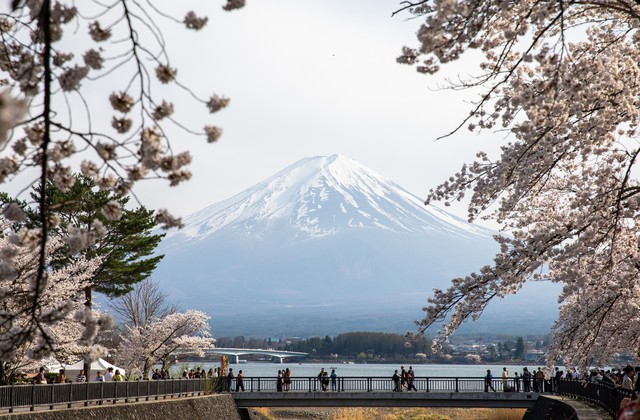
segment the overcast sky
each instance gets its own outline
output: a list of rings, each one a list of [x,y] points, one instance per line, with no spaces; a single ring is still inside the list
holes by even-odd
[[[391,179],[418,196],[424,197],[429,189],[456,171],[480,149],[490,149],[489,135],[478,136],[465,130],[451,138],[435,141],[436,137],[450,131],[468,114],[476,94],[469,91],[457,92],[439,89],[445,78],[469,74],[476,70],[477,62],[473,56],[445,68],[441,75],[427,76],[395,61],[403,45],[416,46],[415,34],[420,24],[420,19],[408,20],[409,14],[391,16],[398,3],[378,0],[357,1],[317,0],[250,0],[245,8],[229,13],[221,11],[217,3],[210,6],[210,22],[205,30],[188,36],[200,49],[179,49],[170,41],[169,47],[184,83],[193,80],[231,98],[230,106],[211,119],[225,129],[219,143],[197,148],[191,181],[171,191],[169,210],[186,215],[237,193],[304,157],[340,153],[350,157]],[[153,188],[142,194],[144,201],[157,207],[166,205],[166,195]],[[202,62],[196,66],[186,66],[186,62]],[[461,217],[466,212],[455,209]]]
[[[232,99],[229,107],[213,115],[196,112],[194,103],[178,96],[168,98],[176,104],[175,118],[198,131],[206,124],[222,126],[225,132],[217,144],[207,144],[205,139],[170,130],[173,147],[176,152],[188,149],[193,153],[193,179],[173,189],[160,182],[143,182],[134,190],[143,203],[152,208],[167,208],[177,215],[185,216],[234,195],[272,175],[291,163],[308,156],[343,154],[389,178],[421,198],[433,187],[458,170],[463,162],[470,161],[478,150],[493,150],[503,136],[495,133],[477,135],[464,130],[449,139],[435,141],[436,137],[453,130],[468,113],[478,93],[437,89],[446,78],[473,73],[477,68],[476,56],[445,67],[441,75],[427,76],[395,61],[403,45],[417,46],[415,34],[421,22],[405,13],[391,17],[399,2],[377,0],[249,0],[243,9],[225,13],[221,8],[223,0],[200,2],[153,2],[180,19],[191,6],[201,15],[207,15],[210,21],[202,31],[194,32],[161,21],[172,66],[178,68],[178,79],[204,98],[216,92]],[[108,123],[112,115],[100,89],[94,88],[84,95],[99,94]],[[465,218],[466,212],[459,207],[452,211]],[[94,108],[92,113],[100,114],[103,110]]]

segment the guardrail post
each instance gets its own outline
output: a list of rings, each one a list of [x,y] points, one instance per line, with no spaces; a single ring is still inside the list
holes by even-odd
[[[456,377],[455,380],[455,392],[459,392],[459,378]]]
[[[372,390],[372,379],[368,377],[367,380],[367,392],[371,392]]]
[[[34,411],[35,409],[35,389],[36,385],[34,384],[32,384],[31,395],[31,404],[30,411]]]
[[[311,378],[308,379],[309,387],[309,392],[312,392],[312,385],[313,379]]]
[[[73,384],[68,384],[69,388],[69,395],[68,408],[71,408],[73,397]]]
[[[430,392],[429,382],[429,378],[427,376],[426,381],[426,392]]]
[[[84,406],[88,406],[89,402],[89,378],[87,378],[87,380],[85,383],[85,399]]]
[[[340,378],[341,384],[341,390],[343,393],[345,389],[344,386],[344,378]]]
[[[50,387],[49,400],[50,406],[49,404],[50,410],[53,410],[54,406],[53,407],[54,395],[54,389],[55,385],[51,384],[53,385],[49,385]]]
[[[103,404],[104,396],[104,380],[102,381],[100,381],[100,396],[99,405],[101,405]]]
[[[118,381],[114,381],[113,383],[114,391],[114,395],[113,404],[116,404],[117,400],[117,387]]]
[[[135,402],[139,402],[140,390],[140,380],[136,381],[136,395]]]
[[[11,384],[10,392],[9,405],[9,413],[13,413],[14,409],[13,407],[14,405],[14,384]]]

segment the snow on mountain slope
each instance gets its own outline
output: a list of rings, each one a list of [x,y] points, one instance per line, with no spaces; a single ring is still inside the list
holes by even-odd
[[[212,315],[212,326],[218,335],[272,335],[282,332],[331,334],[362,329],[388,331],[405,324],[409,329],[434,288],[447,288],[453,278],[466,275],[491,262],[498,248],[492,237],[495,232],[469,223],[433,206],[424,206],[421,200],[386,178],[344,156],[335,155],[327,157],[311,157],[300,160],[266,180],[226,200],[184,218],[184,229],[169,232],[156,251],[165,255],[152,276],[172,299],[186,307],[202,310]],[[548,329],[557,313],[556,295],[543,290],[538,294],[528,292],[519,300],[495,306],[496,319],[530,327],[532,318]],[[536,317],[523,308],[537,295],[550,295],[552,299],[535,299]]]
[[[478,236],[491,237],[492,231],[472,225],[433,206],[424,206],[421,200],[391,181],[347,157],[340,155],[333,155],[328,157],[312,157],[303,159],[293,164],[266,180],[229,199],[213,205],[185,218],[185,228],[171,233],[166,237],[179,236],[183,239],[201,240],[217,231],[228,230],[257,239],[285,226],[298,240],[324,236],[351,229],[378,229],[396,232],[428,232],[459,237]]]

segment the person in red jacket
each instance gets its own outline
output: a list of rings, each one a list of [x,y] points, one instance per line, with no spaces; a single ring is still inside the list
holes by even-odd
[[[243,382],[244,375],[242,370],[239,370],[236,380],[236,392],[239,392],[240,390],[245,391],[244,385]]]

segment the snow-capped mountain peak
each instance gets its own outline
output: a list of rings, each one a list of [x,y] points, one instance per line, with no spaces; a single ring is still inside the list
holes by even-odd
[[[185,228],[166,235],[156,251],[165,256],[154,272],[153,277],[176,302],[212,314],[212,328],[220,335],[252,335],[256,336],[334,334],[349,331],[407,331],[433,288],[446,289],[451,278],[460,277],[489,263],[498,249],[491,231],[469,223],[433,206],[424,206],[422,201],[386,178],[342,155],[302,159],[262,182],[232,197],[185,218]],[[495,320],[514,326],[516,321],[530,329],[533,320],[548,328],[557,312],[551,307],[558,299],[536,299],[537,316],[522,310],[524,302],[496,313]],[[486,329],[494,332],[491,321]]]
[[[491,231],[471,225],[433,206],[424,206],[421,200],[386,178],[343,155],[333,155],[305,158],[287,167],[268,179],[228,199],[208,207],[185,218],[183,229],[170,235],[184,236],[197,240],[223,230],[230,230],[237,234],[259,238],[275,230],[288,229],[299,239],[304,239],[328,235],[351,229],[378,229],[396,232],[430,232],[458,236],[478,235],[490,237]]]

